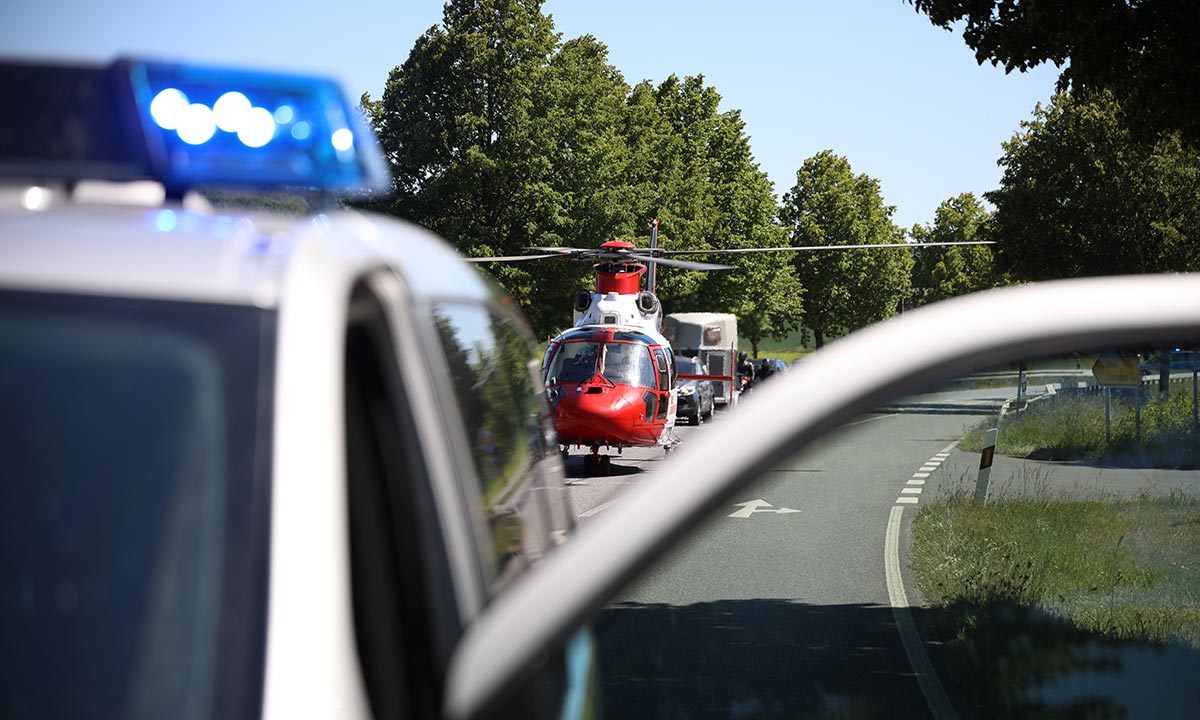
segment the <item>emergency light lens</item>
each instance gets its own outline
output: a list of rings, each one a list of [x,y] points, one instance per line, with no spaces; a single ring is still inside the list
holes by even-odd
[[[332,136],[332,144],[334,148],[340,152],[344,152],[350,150],[353,145],[353,134],[349,129],[343,128],[334,132]]]
[[[173,130],[178,128],[190,104],[186,95],[176,88],[168,88],[159,92],[152,101],[150,107],[151,115],[158,126],[167,130]]]
[[[239,140],[249,148],[259,148],[264,146],[274,138],[276,127],[276,122],[271,112],[262,107],[254,107],[249,109],[236,131]]]
[[[385,162],[371,134],[362,127],[360,112],[347,102],[337,83],[320,78],[160,63],[130,61],[125,64],[142,120],[152,167],[157,178],[176,189],[200,186],[242,186],[312,188],[327,190],[383,190],[390,186]]]
[[[199,145],[205,143],[212,138],[216,131],[216,125],[212,110],[206,105],[199,103],[192,103],[181,115],[177,130],[179,138],[184,142],[190,145]]]
[[[242,92],[232,91],[223,94],[213,105],[213,112],[216,126],[226,132],[238,133],[252,107],[250,102]]]

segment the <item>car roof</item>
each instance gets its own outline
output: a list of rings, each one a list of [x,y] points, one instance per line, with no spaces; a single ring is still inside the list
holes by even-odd
[[[176,203],[157,205],[78,202],[62,198],[36,210],[11,203],[0,204],[0,282],[5,288],[272,307],[281,302],[284,275],[310,247],[323,246],[324,262],[337,262],[351,246],[355,254],[373,256],[399,270],[414,297],[462,298],[478,301],[496,297],[496,288],[477,269],[463,263],[446,242],[420,227],[390,218],[370,216],[351,210],[332,210],[304,216],[241,209],[190,207]]]

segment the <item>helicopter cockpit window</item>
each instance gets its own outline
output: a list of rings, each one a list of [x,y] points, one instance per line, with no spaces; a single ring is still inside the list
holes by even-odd
[[[591,379],[597,372],[601,348],[601,344],[596,342],[565,342],[560,345],[557,353],[550,364],[550,369],[546,379],[548,384],[582,383]]]
[[[645,345],[631,343],[606,343],[602,371],[604,377],[615,384],[624,384],[655,389],[656,385],[655,371]]]

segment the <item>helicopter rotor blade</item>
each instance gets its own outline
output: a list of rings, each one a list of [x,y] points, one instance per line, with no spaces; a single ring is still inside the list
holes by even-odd
[[[714,264],[691,261],[684,261],[665,258],[641,255],[627,254],[622,253],[621,257],[648,263],[656,263],[667,266],[690,270],[704,271],[737,269],[736,266]]]
[[[675,250],[659,251],[667,255],[699,255],[722,254],[747,254],[767,252],[802,251],[839,250],[861,249],[908,248],[943,246],[976,245],[993,245],[996,241],[963,241],[959,242],[896,243],[841,245],[827,245],[751,248],[738,248],[699,250]]]
[[[464,262],[473,263],[496,262],[514,262],[552,258],[564,256],[560,254],[540,254],[538,255],[497,256],[483,257],[473,257],[463,258]]]

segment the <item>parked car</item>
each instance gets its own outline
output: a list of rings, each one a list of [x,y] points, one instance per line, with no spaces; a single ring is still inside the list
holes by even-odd
[[[711,418],[715,405],[715,393],[712,381],[705,376],[709,374],[707,369],[698,358],[675,356],[678,375],[677,385],[679,389],[677,413],[677,417],[686,419],[693,424],[698,425],[704,420]]]

